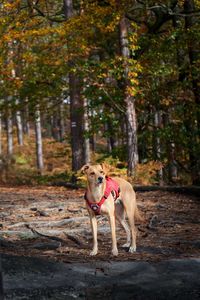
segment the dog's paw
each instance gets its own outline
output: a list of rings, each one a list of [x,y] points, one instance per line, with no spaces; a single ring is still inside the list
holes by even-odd
[[[136,246],[134,247],[130,246],[129,248],[129,252],[132,253],[136,252]]]
[[[124,248],[129,248],[130,246],[130,242],[128,242],[124,244],[121,246]]]
[[[114,256],[118,256],[118,249],[112,249],[112,255]]]
[[[93,249],[90,253],[90,256],[94,256],[97,255],[98,250],[97,249]]]

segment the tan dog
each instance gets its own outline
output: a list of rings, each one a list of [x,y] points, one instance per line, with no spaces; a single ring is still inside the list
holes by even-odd
[[[105,192],[107,188],[107,177],[106,175],[107,171],[104,164],[90,165],[88,164],[83,166],[81,170],[87,177],[87,188],[85,196],[87,208],[90,216],[90,218],[93,236],[93,249],[89,255],[96,255],[98,251],[97,232],[97,228],[96,209],[100,214],[104,214],[108,215],[110,223],[112,236],[112,254],[117,257],[118,253],[117,244],[116,240],[115,216],[124,229],[127,235],[127,242],[123,247],[129,247],[129,252],[133,253],[136,249],[136,230],[134,221],[136,217],[141,218],[138,211],[136,201],[135,193],[130,183],[123,179],[118,177],[113,178],[115,183],[119,185],[120,190],[119,194],[116,192],[112,192],[111,193],[109,189],[109,194],[104,197]],[[130,229],[125,219],[125,211],[128,218]],[[100,202],[104,202],[98,205],[95,204]],[[117,196],[116,202],[115,200],[115,196]],[[112,181],[112,178],[109,179]]]

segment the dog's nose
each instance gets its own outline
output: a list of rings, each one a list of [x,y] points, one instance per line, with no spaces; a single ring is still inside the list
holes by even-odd
[[[98,182],[101,183],[102,183],[103,179],[104,178],[100,176],[99,178],[98,176]]]

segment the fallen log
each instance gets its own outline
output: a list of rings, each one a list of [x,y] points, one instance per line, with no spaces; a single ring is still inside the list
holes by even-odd
[[[64,233],[68,239],[74,242],[79,246],[82,246],[83,244],[78,238],[65,232]]]
[[[39,236],[47,238],[55,241],[60,243],[61,245],[61,243],[66,244],[66,241],[58,237],[50,235],[49,237],[49,235],[38,232],[37,230],[33,228],[29,225],[25,226],[29,229],[35,234]]]
[[[77,222],[81,222],[81,223],[87,220],[88,222],[89,218],[87,217],[75,217],[77,218],[72,218],[64,219],[60,221],[39,221],[25,222],[21,222],[17,223],[7,226],[7,228],[13,228],[26,226],[24,227],[28,226],[26,225],[41,227],[63,227],[61,226],[72,224]]]
[[[179,193],[183,194],[187,194],[191,195],[200,196],[200,186],[143,186],[135,185],[134,188],[135,191],[137,192],[141,192],[158,191],[163,191]]]

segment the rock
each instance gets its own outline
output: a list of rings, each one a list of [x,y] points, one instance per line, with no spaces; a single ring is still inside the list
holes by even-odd
[[[31,211],[37,211],[37,208],[35,207],[30,208]]]
[[[43,250],[54,250],[60,247],[61,245],[61,243],[59,242],[53,241],[51,242],[47,242],[37,243],[31,246],[31,248]]]
[[[50,299],[54,300],[75,299],[109,299],[120,300],[124,299],[131,300],[153,300],[157,299],[162,300],[190,300],[199,300],[200,292],[200,259],[177,259],[164,261],[159,263],[138,262],[129,261],[125,262],[115,261],[93,261],[85,263],[80,263],[68,264],[32,257],[25,257],[5,255],[3,254],[2,259],[5,300],[32,299]]]
[[[10,213],[2,212],[0,214],[0,218],[4,218],[10,215]]]
[[[38,214],[41,216],[49,216],[49,212],[48,214],[46,211],[40,210],[42,211],[38,211]]]

